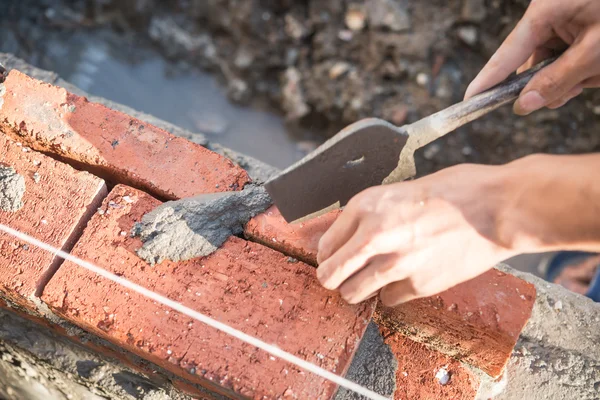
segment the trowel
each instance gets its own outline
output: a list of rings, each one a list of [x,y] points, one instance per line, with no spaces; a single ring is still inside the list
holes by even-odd
[[[415,151],[454,130],[500,107],[517,99],[520,93],[535,74],[557,58],[551,58],[524,72],[506,80],[489,90],[411,124],[398,127],[378,118],[368,118],[349,125],[302,159],[267,182],[266,189],[286,221],[293,222],[309,219],[333,209],[342,207],[354,196],[368,187],[402,181],[413,177],[417,174],[414,159]]]

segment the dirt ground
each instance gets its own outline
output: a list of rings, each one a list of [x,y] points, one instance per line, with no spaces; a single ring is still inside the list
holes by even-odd
[[[134,47],[138,40],[150,40],[169,58],[184,66],[196,66],[216,72],[221,77],[231,99],[242,104],[265,103],[285,114],[290,126],[303,126],[324,137],[335,133],[340,127],[364,117],[381,117],[399,125],[416,120],[460,100],[468,84],[522,15],[529,1],[524,0],[413,1],[409,0],[184,0],[173,2],[154,0],[7,0],[0,5],[0,19],[6,20],[1,29],[10,33],[0,35],[0,41],[13,40],[18,57],[36,53],[43,57],[43,37],[51,32],[75,33],[79,30],[110,26],[123,34],[123,45]],[[510,107],[506,107],[430,145],[417,155],[419,174],[425,174],[453,164],[468,162],[494,164],[503,163],[533,153],[582,153],[600,150],[600,91],[589,91],[558,111],[541,111],[524,118],[512,115]]]

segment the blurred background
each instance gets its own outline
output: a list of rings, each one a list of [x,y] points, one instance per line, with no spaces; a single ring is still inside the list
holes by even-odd
[[[0,52],[12,53],[38,67],[53,71],[87,92],[148,113],[282,169],[305,155],[342,127],[364,117],[380,117],[398,125],[407,124],[461,100],[466,87],[524,13],[528,0],[462,0],[438,1],[387,0],[4,0],[0,1]],[[537,112],[527,117],[515,117],[507,106],[417,152],[417,168],[421,176],[451,165],[467,162],[499,164],[533,153],[579,153],[600,151],[600,91],[588,91],[559,110]],[[539,256],[517,258],[513,266],[534,272]]]

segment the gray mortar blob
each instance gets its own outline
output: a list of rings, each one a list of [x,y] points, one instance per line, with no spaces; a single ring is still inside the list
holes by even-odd
[[[15,212],[22,208],[23,204],[22,199],[26,189],[25,183],[25,179],[20,175],[11,167],[0,165],[0,210],[10,212]]]
[[[165,203],[143,216],[142,221],[134,226],[133,235],[141,238],[144,244],[136,253],[143,259],[152,264],[159,263],[164,260],[181,261],[207,256],[215,251],[232,235],[238,235],[242,233],[245,225],[251,218],[267,209],[273,203],[263,186],[249,185],[242,191],[207,194]]]
[[[386,397],[390,397],[395,393],[396,387],[396,374],[398,366],[397,361],[389,346],[385,344],[378,327],[375,323],[371,321],[367,328],[347,373],[345,377],[351,381],[355,382],[360,385]],[[352,391],[342,388],[340,388],[333,400],[360,400],[367,398]]]

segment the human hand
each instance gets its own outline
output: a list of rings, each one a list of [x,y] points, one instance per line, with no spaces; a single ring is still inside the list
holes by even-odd
[[[509,243],[503,243],[498,234],[498,222],[504,199],[502,166],[460,165],[417,180],[370,188],[352,198],[336,221],[321,239],[319,244],[317,277],[326,289],[338,290],[348,303],[357,303],[375,295],[381,290],[381,301],[390,306],[419,297],[433,295],[478,275],[503,260],[518,253]]]
[[[514,105],[514,112],[520,115],[526,115],[545,106],[552,109],[560,107],[587,88],[600,87],[600,0],[532,0],[524,16],[508,37],[469,86],[465,95],[465,100],[495,85],[503,80],[516,70],[520,73],[552,55],[553,51],[567,49],[556,61],[536,74],[524,89]]]

